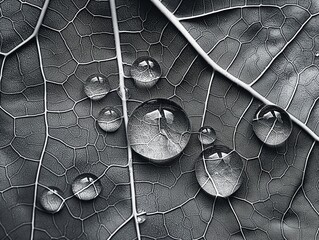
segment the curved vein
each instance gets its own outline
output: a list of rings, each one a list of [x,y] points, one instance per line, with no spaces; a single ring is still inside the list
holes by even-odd
[[[43,5],[42,10],[40,14],[39,18],[32,34],[27,38],[23,41],[8,52],[2,53],[0,53],[1,55],[6,56],[7,56],[14,52],[18,49],[23,46],[36,36],[37,36],[38,33],[41,26],[46,13],[46,11],[48,7],[50,0],[45,0],[44,4]]]
[[[266,98],[257,92],[247,84],[241,81],[237,78],[222,68],[213,61],[199,45],[193,37],[189,33],[180,22],[178,18],[177,18],[158,0],[150,0],[168,19],[180,32],[194,48],[203,58],[208,64],[224,76],[236,84],[250,93],[254,97],[262,102],[267,105],[276,105],[270,101]],[[288,114],[292,120],[312,137],[317,141],[319,141],[319,137],[305,124],[295,117],[289,113]]]

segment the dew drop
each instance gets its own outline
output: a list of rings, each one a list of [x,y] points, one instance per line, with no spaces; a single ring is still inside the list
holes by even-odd
[[[146,215],[145,214],[143,215],[137,216],[137,222],[140,224],[144,223],[146,220]]]
[[[234,151],[225,146],[217,145],[212,147],[205,149],[197,160],[195,166],[195,171],[197,180],[202,189],[209,194],[213,196],[227,197],[234,193],[239,188],[243,181],[243,161],[241,157]]]
[[[287,140],[290,135],[292,131],[292,122],[288,114],[282,109],[276,106],[269,105],[265,105],[258,109],[253,120],[253,129],[257,137],[263,142],[268,145],[274,146],[279,145],[283,143]]]
[[[94,74],[89,76],[84,84],[84,91],[85,93],[90,99],[95,100],[99,100],[106,96],[109,93],[110,89],[110,85],[108,80],[105,75],[99,74]]]
[[[130,97],[130,92],[128,88],[126,87],[124,87],[124,90],[126,99],[129,99]],[[121,87],[117,88],[117,93],[120,98],[123,99],[121,88],[119,88]]]
[[[97,119],[98,124],[100,127],[102,129],[107,132],[115,132],[121,126],[122,122],[122,115],[120,111],[116,108],[112,107],[106,107],[101,110]]]
[[[137,58],[133,63],[131,69],[131,76],[133,79],[136,86],[142,88],[150,88],[154,86],[158,81],[162,74],[160,66],[156,60],[150,57],[146,56],[144,56]]]
[[[214,143],[216,139],[216,133],[214,129],[212,127],[208,126],[204,126],[199,129],[199,133],[198,138],[200,142],[204,145],[208,145]]]
[[[128,138],[132,148],[135,152],[155,163],[165,163],[180,155],[186,146],[190,138],[191,125],[188,117],[184,110],[178,105],[172,101],[165,99],[152,99],[143,103],[135,109],[132,113],[128,123]]]
[[[55,187],[48,187],[41,193],[40,200],[41,205],[47,212],[54,213],[59,212],[62,208],[64,204],[64,200],[62,195],[62,191],[59,188]]]
[[[100,180],[94,175],[90,173],[83,173],[85,174],[81,174],[75,178],[72,184],[72,191],[77,198],[81,200],[91,200],[95,198],[100,194],[102,190],[102,186]]]

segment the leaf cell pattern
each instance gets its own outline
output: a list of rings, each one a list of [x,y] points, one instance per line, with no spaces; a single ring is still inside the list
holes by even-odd
[[[316,61],[316,22],[319,5],[316,1],[227,1],[157,1],[155,5],[148,1],[130,0],[104,1],[91,0],[71,1],[18,1],[6,0],[1,2],[0,30],[0,134],[0,239],[153,239],[318,239],[318,209],[317,168],[318,144],[300,124],[294,124],[292,134],[284,145],[276,147],[265,146],[252,132],[252,118],[262,102],[256,96],[255,92],[287,110],[316,134],[317,130],[316,93],[317,72]],[[202,191],[196,180],[194,165],[202,149],[196,131],[192,134],[189,144],[178,158],[170,165],[155,165],[134,153],[130,156],[131,145],[126,141],[125,123],[114,133],[106,133],[99,128],[96,122],[100,110],[107,106],[122,109],[123,116],[128,117],[139,104],[152,98],[167,98],[181,105],[189,116],[193,131],[207,125],[215,128],[217,137],[216,144],[223,144],[236,151],[243,158],[244,168],[243,183],[236,193],[228,198],[213,198]],[[162,77],[154,87],[149,89],[136,88],[130,74],[130,68],[135,59],[141,56],[151,56],[162,66]],[[82,172],[96,175],[103,187],[101,194],[92,201],[79,201],[72,192],[71,183]],[[93,102],[83,92],[83,85],[87,77],[99,72],[109,78],[111,91],[103,100]],[[64,193],[65,207],[55,214],[48,214],[42,208],[38,200],[41,193],[48,186],[58,187]],[[215,71],[184,34],[185,30],[224,71]],[[126,101],[127,111],[117,93],[121,76],[130,92],[130,99]],[[163,13],[164,8],[174,14],[183,28],[176,27]],[[250,87],[245,88],[232,82],[235,78]],[[138,225],[137,219],[141,212],[146,221]],[[119,48],[123,62],[119,62]],[[226,72],[234,76],[228,80]],[[114,23],[114,12],[118,21]]]

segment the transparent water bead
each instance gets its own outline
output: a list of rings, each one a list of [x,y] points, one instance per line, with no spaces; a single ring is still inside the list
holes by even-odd
[[[271,146],[279,145],[283,143],[287,140],[290,135],[292,131],[292,122],[288,114],[282,109],[276,106],[269,105],[265,105],[258,109],[253,120],[253,130],[258,138],[263,142],[268,145],[273,145]]]
[[[137,218],[137,222],[140,224],[144,223],[146,220],[146,212],[144,211],[139,211],[138,214]]]
[[[129,99],[130,97],[130,92],[128,88],[126,87],[124,87],[124,90],[126,99]],[[123,99],[121,88],[117,88],[117,93],[120,98]]]
[[[97,119],[98,124],[100,127],[102,129],[107,132],[115,132],[121,126],[122,122],[122,115],[120,111],[116,108],[112,107],[106,107],[101,110]]]
[[[199,133],[198,138],[200,142],[204,145],[208,145],[214,143],[216,139],[216,133],[214,129],[212,127],[208,126],[204,126],[199,129]]]
[[[85,173],[80,175],[75,178],[72,184],[72,191],[75,196],[81,200],[91,200],[95,198],[100,194],[102,190],[102,186],[100,180],[94,175],[90,173]]]
[[[234,151],[225,146],[217,145],[216,146],[205,149],[197,160],[195,166],[195,171],[197,180],[202,189],[209,194],[213,196],[226,197],[230,196],[239,188],[243,181],[243,161],[241,157]]]
[[[162,72],[160,66],[156,60],[152,58],[147,56],[143,56],[136,59],[133,63],[131,69],[131,76],[133,79],[136,86],[142,88],[150,88],[154,86],[158,81],[161,76]]]
[[[64,200],[62,195],[62,191],[59,188],[55,187],[47,187],[41,194],[40,199],[40,203],[44,210],[45,209],[47,212],[54,213],[58,212],[63,208],[64,204]]]
[[[99,100],[106,96],[110,91],[111,88],[110,87],[109,80],[104,75],[100,74],[94,74],[89,76],[84,84],[84,91],[85,93],[90,99],[95,100]]]
[[[146,158],[147,158],[156,163],[165,163],[180,155],[186,146],[190,138],[191,125],[188,117],[184,110],[177,104],[172,101],[165,99],[152,99],[143,103],[135,109],[132,113],[128,123],[128,138],[132,148],[135,152]]]

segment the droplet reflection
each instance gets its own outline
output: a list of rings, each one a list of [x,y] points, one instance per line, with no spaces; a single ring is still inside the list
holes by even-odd
[[[101,128],[102,129],[107,132],[115,132],[121,126],[122,120],[122,115],[120,111],[116,108],[112,107],[106,107],[101,110],[97,119],[98,124]]]
[[[40,200],[41,205],[45,211],[52,213],[55,213],[61,210],[64,204],[64,200],[62,195],[62,191],[59,188],[55,187],[48,187],[41,193]]]
[[[191,128],[190,126],[190,122],[186,113],[181,107],[172,101],[165,99],[153,99],[143,103],[134,110],[128,122],[128,136],[132,149],[137,153],[144,157],[149,159],[154,162],[159,163],[165,163],[177,157],[184,149],[189,141]]]
[[[243,181],[243,161],[241,157],[234,151],[225,146],[218,145],[208,148],[203,151],[199,157],[196,162],[195,169],[196,177],[199,184],[204,191],[213,196],[227,197],[233,194],[239,188]]]
[[[95,198],[100,194],[102,190],[102,186],[100,180],[94,175],[90,173],[85,173],[80,175],[75,178],[72,184],[72,191],[75,196],[81,200],[91,200]]]
[[[108,80],[105,75],[99,74],[94,74],[89,76],[84,84],[84,91],[85,93],[90,99],[95,100],[99,100],[106,96],[110,91],[110,85]]]
[[[133,79],[136,86],[142,88],[150,88],[154,86],[157,82],[161,76],[162,72],[160,66],[156,60],[152,58],[147,56],[143,56],[136,59],[133,63],[131,69],[131,76]]]
[[[292,131],[292,122],[288,114],[282,109],[276,106],[268,105],[264,105],[257,111],[253,120],[253,129],[257,137],[263,142],[268,145],[274,146],[279,145],[283,143],[287,140],[290,135]]]

